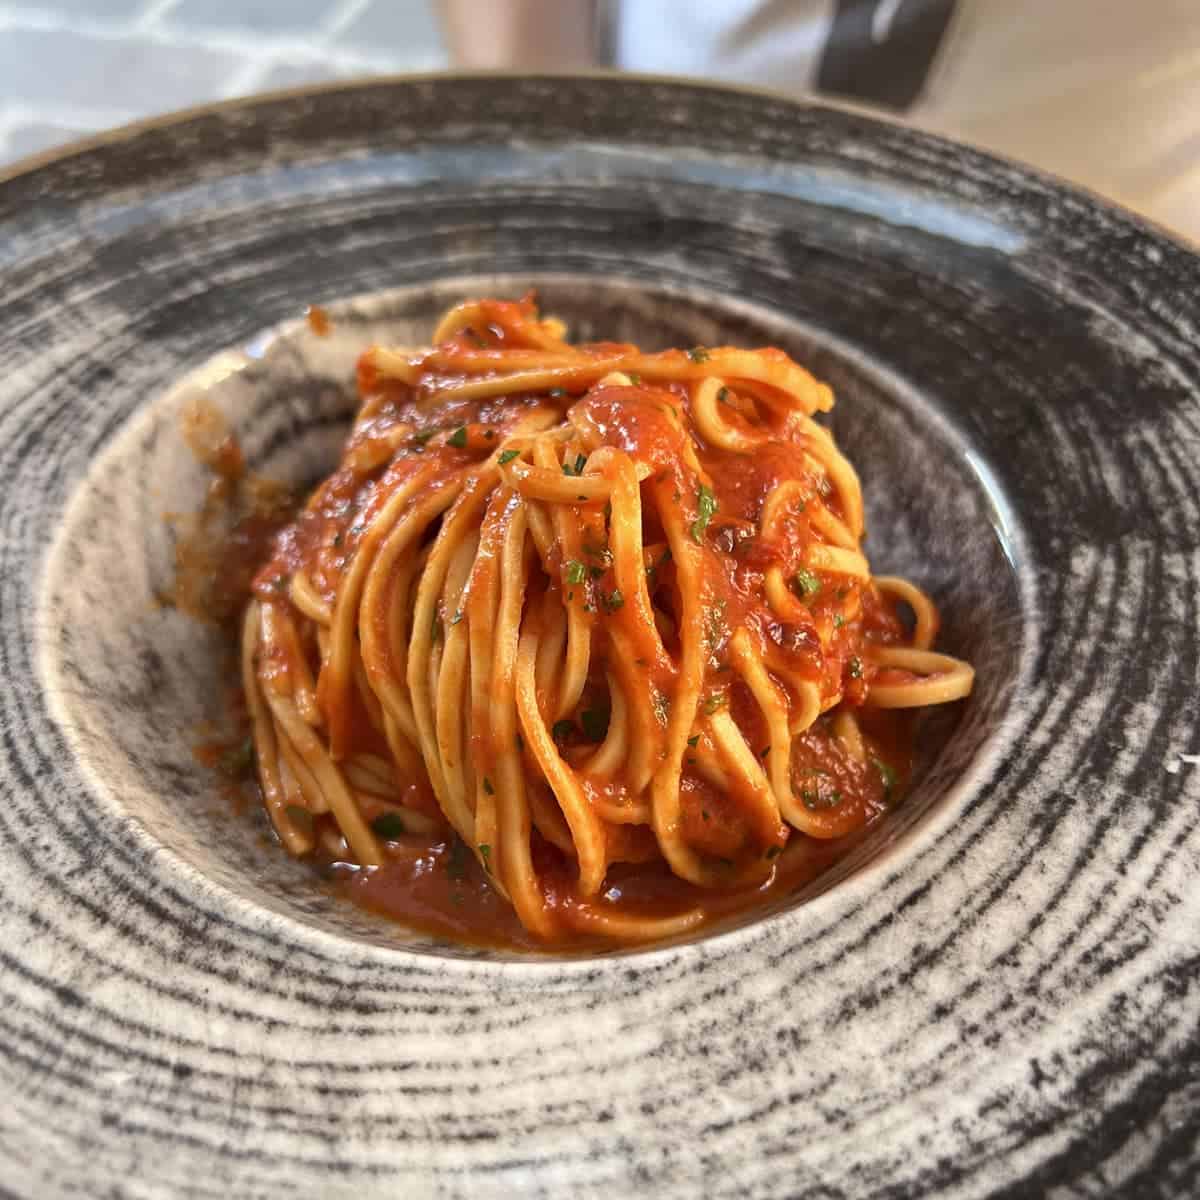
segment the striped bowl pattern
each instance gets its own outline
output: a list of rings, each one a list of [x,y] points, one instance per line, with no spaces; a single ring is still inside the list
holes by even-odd
[[[530,1195],[814,1196],[1193,1195],[1199,1185],[1200,1021],[1197,725],[1200,411],[1197,259],[1161,234],[1082,195],[994,159],[841,111],[740,92],[634,78],[401,80],[255,101],[148,127],[0,181],[0,593],[4,601],[0,839],[0,1196]],[[187,724],[214,711],[218,658],[206,632],[148,604],[170,561],[162,512],[195,507],[202,481],[180,445],[173,413],[191,388],[230,410],[255,464],[297,480],[328,464],[348,411],[344,346],[321,347],[295,329],[258,337],[308,303],[375,294],[337,309],[348,341],[426,328],[430,312],[482,282],[513,289],[530,280],[586,336],[638,333],[641,341],[778,340],[836,386],[838,435],[864,476],[875,565],[916,575],[945,607],[947,645],[976,659],[981,688],[928,764],[918,792],[833,888],[723,935],[657,950],[572,961],[459,956],[347,912],[225,810],[187,754]]]

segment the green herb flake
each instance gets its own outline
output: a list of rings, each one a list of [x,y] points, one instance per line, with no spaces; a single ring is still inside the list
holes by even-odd
[[[697,364],[707,362],[710,357],[709,351],[704,346],[697,346],[687,351],[687,356],[692,362]]]
[[[610,612],[614,612],[622,608],[624,604],[624,599],[620,589],[613,589],[613,591],[606,596],[604,603]]]
[[[725,628],[724,616],[727,604],[726,599],[722,599],[706,611],[705,634],[706,643],[710,651],[716,648],[720,641]]]
[[[803,568],[794,575],[793,580],[801,594],[807,597],[812,597],[819,593],[822,585],[820,579],[810,570]]]
[[[712,517],[717,511],[718,503],[713,490],[706,485],[701,485],[698,492],[697,499],[698,515],[691,527],[691,534],[694,541],[701,542],[704,533]]]
[[[411,440],[419,447],[423,447],[439,430],[439,426],[430,429],[420,431],[414,434]]]
[[[460,881],[466,877],[468,862],[468,855],[467,846],[456,836],[451,843],[446,856],[446,868],[448,876],[453,880]]]
[[[640,375],[636,373],[629,373],[628,377],[632,385],[640,385],[642,381]]]
[[[502,466],[519,457],[521,451],[514,449],[510,449],[502,452],[498,458],[498,465]]]
[[[236,778],[247,775],[253,769],[255,758],[254,746],[252,738],[247,737],[242,743],[227,750],[221,757],[219,761],[220,769],[226,774]]]
[[[717,399],[719,403],[728,403],[729,395],[729,389],[726,387],[721,387],[717,394]]]
[[[833,624],[835,629],[840,629],[845,623],[844,617],[839,613],[835,613],[833,619]]]
[[[584,733],[588,740],[597,743],[602,742],[606,737],[610,720],[610,712],[606,709],[587,709],[580,714],[580,721]]]
[[[801,799],[806,808],[812,811],[819,811],[834,808],[841,803],[842,795],[839,789],[823,790],[819,787],[815,789],[805,788],[801,789]]]
[[[582,475],[587,462],[587,457],[581,453],[576,456],[574,467],[574,473],[577,477]]]
[[[462,621],[464,617],[464,613],[460,610],[456,610],[452,617],[450,622],[451,626],[456,625]]]
[[[447,440],[448,445],[458,448],[465,448],[467,444],[467,430],[466,426],[460,426],[451,434]]]
[[[725,697],[721,694],[717,693],[709,696],[704,702],[703,711],[707,714],[712,714],[722,708],[725,702]]]
[[[586,574],[586,569],[583,563],[576,560],[572,560],[568,562],[565,575],[566,581],[571,584],[578,584],[584,581]]]
[[[897,782],[897,774],[889,764],[872,755],[870,761],[878,772],[883,782],[885,797],[890,796]]]
[[[482,858],[485,868],[490,871],[490,860],[491,846],[487,843],[479,843],[478,849]]]
[[[860,679],[863,674],[863,665],[861,659],[856,656],[848,660],[847,668],[850,678],[855,679]]]
[[[386,840],[394,840],[405,833],[405,826],[400,813],[389,811],[381,814],[373,819],[371,826],[372,830],[380,837]]]
[[[489,778],[485,776],[482,781],[483,791],[488,795],[495,795],[495,790]]]
[[[311,832],[313,825],[312,813],[307,809],[297,805],[286,805],[285,812],[291,822],[305,832]]]
[[[562,719],[555,722],[551,731],[553,740],[557,742],[561,742],[574,731],[575,727],[574,722],[568,719]]]
[[[700,739],[700,735],[696,734],[687,739],[687,746],[694,748],[698,746]]]

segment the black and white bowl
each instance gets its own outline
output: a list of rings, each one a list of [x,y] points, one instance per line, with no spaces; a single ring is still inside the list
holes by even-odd
[[[0,695],[0,986],[0,1182],[13,1196],[544,1195],[785,1196],[1191,1195],[1200,1183],[1195,1112],[1200,1100],[1200,779],[1197,690],[1200,667],[1200,335],[1194,322],[1200,260],[1132,217],[1012,165],[860,115],[743,92],[641,78],[426,77],[264,98],[139,127],[0,178],[0,539],[4,688]],[[192,752],[197,723],[220,712],[224,676],[215,632],[153,603],[173,571],[167,512],[198,509],[206,480],[179,437],[179,409],[198,392],[226,412],[256,470],[300,484],[329,467],[351,408],[353,355],[370,340],[421,341],[438,310],[467,294],[517,293],[529,286],[580,335],[665,344],[781,344],[836,388],[835,433],[864,480],[873,567],[912,575],[943,607],[945,647],[977,665],[977,692],[923,763],[914,795],[835,872],[778,909],[693,943],[568,961],[463,952],[370,919],[333,898],[267,840],[254,813],[236,817]],[[319,340],[293,319],[311,302],[330,307],[337,334]]]

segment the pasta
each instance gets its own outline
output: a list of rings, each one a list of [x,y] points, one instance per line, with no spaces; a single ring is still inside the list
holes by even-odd
[[[721,897],[759,898],[787,869],[864,828],[895,799],[909,763],[912,725],[893,713],[961,699],[972,690],[972,667],[933,649],[939,614],[927,595],[902,578],[873,577],[861,547],[864,519],[858,476],[815,417],[833,407],[832,391],[777,349],[700,348],[646,354],[626,343],[575,344],[528,299],[465,302],[444,315],[426,351],[372,347],[358,364],[362,406],[337,470],[319,487],[258,572],[242,625],[242,674],[264,804],[287,851],[345,865],[359,880],[393,877],[392,891],[443,875],[441,911],[429,890],[416,922],[486,940],[488,915],[513,912],[532,943],[656,940],[698,927],[727,908]]]

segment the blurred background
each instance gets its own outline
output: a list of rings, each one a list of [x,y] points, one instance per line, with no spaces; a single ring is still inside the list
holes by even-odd
[[[1054,171],[1141,211],[1187,237],[1200,240],[1200,0],[725,0],[21,0],[0,0],[0,167],[70,139],[160,112],[264,90],[385,73],[465,66],[566,70],[596,65],[751,83],[798,93],[844,98]]]

